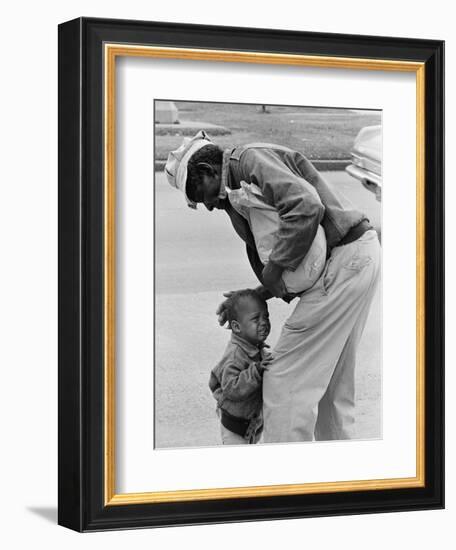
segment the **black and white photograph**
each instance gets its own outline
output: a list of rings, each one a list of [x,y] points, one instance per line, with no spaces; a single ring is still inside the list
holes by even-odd
[[[456,41],[450,2],[411,3],[301,2],[286,0],[277,5],[233,0],[229,3],[74,0],[59,3],[13,2],[4,4],[4,85],[0,88],[4,142],[2,164],[2,347],[2,491],[0,547],[8,549],[76,550],[142,548],[188,550],[284,550],[289,546],[360,550],[449,548],[456,520],[456,483],[451,465],[456,461],[456,402],[444,392],[456,384],[456,349],[450,336],[456,332],[455,228],[445,206],[456,203],[456,185],[444,181],[456,143],[453,98],[456,94]]]
[[[382,304],[381,281],[382,175],[382,111],[377,109],[182,101],[164,99],[154,101],[155,180],[154,185],[154,330],[154,448],[165,449],[234,445],[382,439]]]

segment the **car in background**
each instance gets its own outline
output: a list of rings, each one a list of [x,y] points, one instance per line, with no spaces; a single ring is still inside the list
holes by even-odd
[[[382,178],[382,129],[381,125],[363,127],[355,139],[354,146],[351,152],[351,163],[346,167],[346,171],[353,177],[357,179],[370,191],[374,193],[377,200],[381,202]]]

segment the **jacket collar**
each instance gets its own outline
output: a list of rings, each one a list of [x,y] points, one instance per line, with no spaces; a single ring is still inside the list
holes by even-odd
[[[226,199],[227,197],[228,178],[229,176],[229,165],[232,149],[225,149],[223,153],[222,165],[221,182],[220,189],[218,197],[220,199]]]
[[[252,344],[246,340],[233,333],[232,332],[231,339],[232,344],[236,345],[242,349],[249,357],[253,359],[257,357],[261,352],[265,344],[261,344],[260,346],[256,346]]]

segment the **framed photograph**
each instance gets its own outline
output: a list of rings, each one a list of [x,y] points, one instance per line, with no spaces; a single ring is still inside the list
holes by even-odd
[[[442,508],[444,504],[443,424],[444,314],[444,173],[444,45],[442,41],[82,18],[59,25],[59,524],[78,531],[88,531]]]

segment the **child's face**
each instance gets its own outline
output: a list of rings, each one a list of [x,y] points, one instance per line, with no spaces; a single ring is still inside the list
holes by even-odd
[[[233,322],[232,330],[237,334],[254,345],[258,345],[265,342],[270,332],[270,328],[269,315],[267,305],[260,301],[250,297],[242,300],[238,307],[238,320]]]

